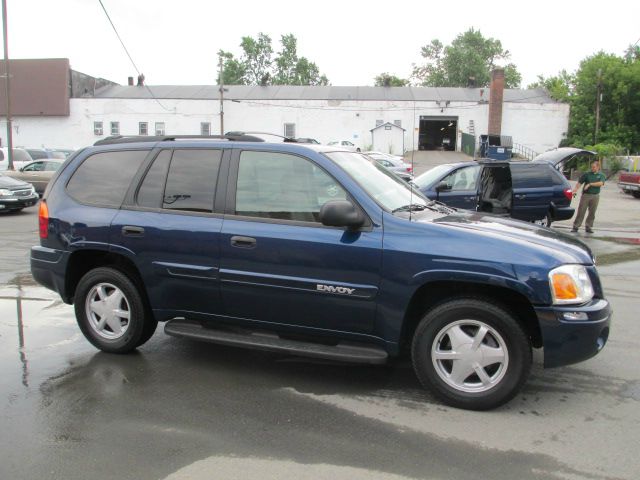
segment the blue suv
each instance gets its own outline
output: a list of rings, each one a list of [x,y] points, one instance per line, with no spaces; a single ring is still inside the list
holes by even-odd
[[[611,314],[589,249],[577,239],[535,225],[475,212],[459,211],[424,197],[419,191],[359,153],[328,146],[262,142],[254,137],[244,135],[221,138],[110,138],[74,153],[56,174],[44,194],[39,213],[40,245],[31,249],[31,267],[34,278],[74,306],[79,327],[90,342],[104,352],[128,353],[147,341],[162,321],[167,334],[223,344],[351,362],[378,364],[408,353],[420,381],[445,403],[466,409],[491,409],[510,400],[526,381],[532,363],[532,348],[544,348],[544,366],[553,367],[582,361],[595,355],[607,342]]]

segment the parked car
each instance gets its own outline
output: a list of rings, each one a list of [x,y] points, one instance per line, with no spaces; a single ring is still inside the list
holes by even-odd
[[[327,145],[332,146],[339,146],[347,150],[356,152],[360,152],[362,150],[350,141],[346,140],[340,140],[338,141],[332,141],[327,144]]]
[[[618,185],[624,193],[631,194],[636,198],[640,198],[640,172],[621,172],[619,176]]]
[[[64,152],[52,149],[43,149],[27,148],[25,149],[29,154],[33,160],[50,159],[59,159],[63,160],[67,158],[68,155]]]
[[[32,185],[26,182],[15,179],[0,173],[0,212],[18,211],[36,204],[38,200],[38,196]]]
[[[508,162],[485,160],[486,161],[454,163],[437,166],[417,177],[413,181],[424,195],[454,207],[506,216],[522,220],[535,222],[547,227],[554,221],[565,220],[573,216],[575,210],[571,206],[572,195],[571,184],[547,162]]]
[[[17,170],[13,171],[6,171],[5,174],[10,177],[27,182],[33,185],[37,193],[41,195],[44,191],[50,180],[63,163],[64,161],[52,159],[50,160],[40,160],[29,163]]]
[[[33,161],[33,159],[25,149],[19,148],[13,148],[12,150],[13,156],[12,160],[14,169],[18,169],[27,164]],[[8,147],[0,147],[0,171],[8,170]]]
[[[244,141],[171,137],[151,142],[126,137],[102,141],[73,155],[55,174],[39,206],[39,244],[31,249],[31,271],[36,281],[60,294],[64,302],[73,304],[80,329],[92,344],[105,352],[124,353],[135,349],[151,338],[159,321],[166,322],[166,334],[216,343],[357,363],[380,364],[395,356],[409,354],[419,380],[443,401],[460,408],[491,409],[511,399],[525,383],[532,363],[532,348],[544,348],[544,366],[553,367],[582,361],[600,352],[608,338],[611,310],[603,293],[591,250],[578,239],[531,224],[451,208],[430,200],[366,156],[326,146],[262,142]]]
[[[372,158],[386,168],[411,180],[413,179],[413,168],[411,164],[404,162],[403,158],[391,155],[373,151],[363,152],[366,155]]]

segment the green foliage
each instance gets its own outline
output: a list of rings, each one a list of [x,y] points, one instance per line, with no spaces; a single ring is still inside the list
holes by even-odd
[[[385,87],[401,87],[408,86],[410,82],[408,79],[403,79],[391,74],[384,72],[375,77],[374,82],[374,86]]]
[[[496,39],[483,37],[480,31],[471,28],[465,32],[457,36],[449,46],[444,46],[441,41],[435,39],[421,49],[421,55],[427,61],[424,65],[414,66],[412,77],[422,86],[445,87],[467,87],[470,83],[479,87],[488,86],[491,79],[491,71],[501,65],[505,70],[505,88],[512,88],[519,87],[522,77],[513,63],[506,63],[510,57],[509,51],[503,49],[500,41]]]
[[[541,75],[538,76],[538,80],[527,87],[529,89],[543,88],[547,90],[552,98],[559,101],[565,102],[569,101],[571,96],[573,93],[573,86],[575,82],[575,76],[566,72],[566,70],[562,70],[557,76],[553,76],[546,78]]]
[[[599,52],[583,60],[575,73],[570,74],[563,70],[558,75],[547,78],[539,76],[537,81],[527,88],[545,88],[553,98],[571,104],[568,138],[562,142],[561,146],[570,146],[583,147],[594,144],[620,146],[633,151],[640,151],[640,47],[630,46],[623,57],[603,52]],[[596,137],[596,104],[599,82],[601,95],[599,129]],[[610,153],[602,153],[603,158],[610,157]],[[599,148],[597,145],[585,148]]]
[[[263,33],[259,33],[257,39],[247,36],[242,38],[241,47],[243,52],[240,58],[236,59],[231,53],[220,51],[224,59],[224,72],[223,77],[226,84],[263,85],[269,84],[282,85],[328,85],[329,81],[325,75],[321,74],[317,65],[304,57],[298,57],[297,50],[297,39],[293,34],[283,35],[281,39],[281,50],[274,59],[271,38]]]

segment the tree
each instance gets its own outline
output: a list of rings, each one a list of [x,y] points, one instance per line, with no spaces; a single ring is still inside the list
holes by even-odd
[[[484,38],[480,31],[471,28],[465,32],[457,36],[449,46],[444,46],[440,40],[435,39],[429,44],[421,48],[421,54],[427,63],[418,66],[414,65],[412,77],[419,84],[423,86],[444,87],[466,87],[470,86],[485,87],[489,85],[491,78],[491,71],[500,66],[505,69],[505,88],[512,88],[519,87],[522,77],[513,63],[507,63],[510,57],[509,51],[503,49],[500,41],[492,38]]]
[[[636,151],[640,146],[640,61],[619,57],[615,55],[600,52],[583,60],[575,76],[575,95],[571,98],[570,138],[576,145],[587,145],[595,143],[606,143],[624,146]],[[595,114],[598,91],[598,83],[600,83],[601,100],[600,105],[600,123],[596,139],[596,125]]]
[[[224,57],[224,79],[226,84],[263,85],[269,84],[284,85],[325,85],[329,83],[328,78],[320,73],[318,66],[304,57],[298,57],[297,50],[297,39],[293,34],[283,35],[281,39],[282,48],[275,58],[270,37],[260,32],[256,39],[247,36],[242,38],[241,46],[243,53],[240,59],[236,59],[232,54],[221,50],[219,53]]]
[[[375,86],[392,87],[401,87],[408,86],[410,82],[408,79],[403,79],[385,72],[379,75],[374,78]]]
[[[528,88],[546,88],[552,97],[571,104],[568,138],[562,144],[590,148],[593,144],[612,145],[616,148],[625,148],[636,152],[640,147],[640,56],[637,49],[633,46],[628,48],[623,57],[600,52],[583,60],[575,73],[570,74],[563,70],[558,75],[547,78],[539,75],[538,80]],[[600,84],[600,118],[598,131],[596,136],[596,105],[598,97],[598,84]]]
[[[222,57],[224,66],[223,71],[223,82],[227,85],[237,85],[244,84],[244,80],[246,72],[243,63],[234,58],[232,53],[220,50],[218,55]],[[220,84],[220,78],[218,78],[216,83]]]
[[[538,75],[538,80],[535,82],[527,86],[528,89],[537,89],[541,88],[547,90],[553,99],[563,102],[568,102],[574,90],[575,76],[566,72],[566,70],[562,70],[557,76],[553,76],[546,78],[542,75]]]

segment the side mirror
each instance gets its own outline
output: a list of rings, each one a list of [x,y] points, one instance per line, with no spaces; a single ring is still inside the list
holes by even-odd
[[[435,189],[438,193],[442,191],[448,191],[452,189],[452,186],[443,181],[441,181],[436,187]]]
[[[365,222],[364,214],[352,203],[346,200],[332,200],[327,202],[322,206],[319,214],[319,218],[322,224],[326,226],[357,228],[362,226]]]

